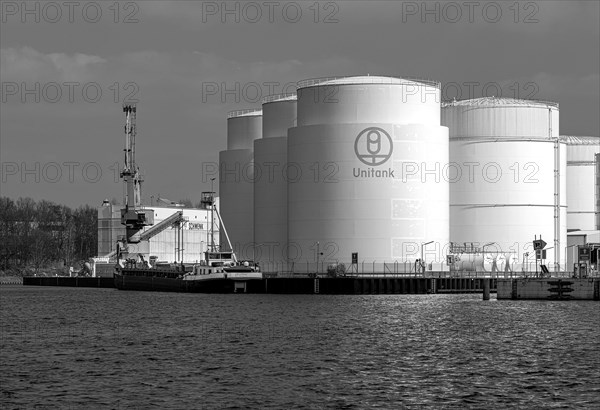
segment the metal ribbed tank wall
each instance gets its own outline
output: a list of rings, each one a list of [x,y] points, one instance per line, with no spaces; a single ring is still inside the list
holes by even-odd
[[[584,136],[562,136],[561,140],[567,144],[567,203],[568,207],[567,214],[567,229],[594,230],[596,225],[596,180],[595,157],[600,151],[600,137]]]
[[[491,243],[504,252],[515,253],[522,263],[525,252],[529,252],[526,269],[535,270],[535,259],[531,243],[535,235],[541,235],[548,244],[546,263],[551,266],[555,261],[555,249],[561,251],[566,244],[566,145],[559,142],[559,110],[557,104],[522,100],[488,97],[443,104],[442,111],[442,124],[448,127],[450,132],[450,214],[450,240],[457,243],[474,242],[481,246]],[[565,259],[559,254],[560,262]]]
[[[262,137],[262,113],[261,109],[236,111],[229,113],[227,123],[228,149],[220,152],[219,160],[220,166],[219,191],[220,201],[220,212],[235,252],[238,254],[238,258],[247,259],[253,259],[254,221],[254,178],[253,141]],[[227,243],[224,233],[220,238],[221,247],[226,249]]]
[[[420,245],[424,242],[435,241],[426,249],[442,248],[448,241],[448,184],[440,178],[439,166],[448,162],[448,130],[440,125],[440,83],[399,78],[366,76],[303,81],[298,84],[298,125],[288,131],[288,214],[289,260],[295,270],[315,269],[317,262],[322,270],[329,263],[338,261],[350,265],[353,252],[358,252],[358,262],[382,271],[382,262],[413,261],[420,257]]]
[[[283,175],[287,165],[287,129],[295,126],[296,118],[296,94],[283,94],[266,97],[263,101],[263,138],[254,141],[254,157],[255,169],[257,173],[254,185],[254,241],[256,245],[255,260],[259,262],[265,271],[282,271],[285,267],[285,255],[287,243],[287,182]]]

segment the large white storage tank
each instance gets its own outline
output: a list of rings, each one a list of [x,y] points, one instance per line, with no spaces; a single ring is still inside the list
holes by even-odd
[[[440,125],[440,83],[399,78],[363,76],[334,79],[309,80],[298,83],[298,109],[297,126],[288,131],[288,258],[295,270],[314,270],[318,262],[320,271],[325,264],[338,261],[350,264],[353,252],[357,252],[360,269],[382,271],[383,263],[410,261],[408,268],[419,257],[422,242],[435,241],[425,249],[435,253],[428,257],[428,261],[441,260],[441,249],[448,243],[448,186],[435,168],[448,162],[448,130]]]
[[[534,237],[541,235],[548,244],[546,263],[550,269],[555,268],[555,251],[561,251],[566,245],[566,145],[559,142],[559,110],[557,104],[543,102],[487,97],[478,99],[446,103],[442,109],[442,124],[448,127],[450,132],[450,165],[448,178],[450,182],[450,241],[458,243],[490,244],[498,251],[515,254],[525,265],[524,269],[535,270],[535,260],[532,244]],[[559,254],[561,265],[565,258]]]
[[[259,262],[265,271],[278,271],[285,270],[285,254],[287,247],[287,181],[284,175],[287,165],[287,130],[296,124],[296,107],[297,99],[295,94],[283,94],[266,97],[263,101],[262,110],[262,122],[263,138],[254,141],[254,156],[255,172],[254,195],[254,230],[255,254],[254,259]]]
[[[596,230],[600,230],[600,153],[596,154],[595,158],[596,164]]]
[[[254,252],[253,242],[254,238],[254,167],[253,154],[254,140],[262,138],[262,111],[254,109],[229,112],[227,126],[227,150],[221,151],[219,156],[220,174],[219,183],[220,213],[222,217],[234,250],[240,259],[252,259]],[[221,248],[228,248],[227,241],[224,234],[220,237]]]
[[[253,150],[254,140],[262,137],[262,115],[260,109],[247,109],[230,112],[228,115],[227,126],[227,150],[231,150],[248,149]]]
[[[568,207],[567,214],[567,230],[594,230],[596,225],[596,194],[595,190],[596,180],[596,170],[595,157],[600,151],[600,137],[586,136],[561,136],[561,140],[567,145],[567,203]]]

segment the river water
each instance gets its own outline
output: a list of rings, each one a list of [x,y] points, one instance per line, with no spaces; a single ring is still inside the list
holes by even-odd
[[[481,295],[218,295],[129,292],[107,289],[1,286],[0,387],[0,408],[112,409],[257,408],[393,408],[397,409],[522,408],[600,408],[600,306],[599,302],[511,301],[481,301]]]

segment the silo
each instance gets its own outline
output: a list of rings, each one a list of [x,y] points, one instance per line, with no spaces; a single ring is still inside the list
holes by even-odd
[[[254,140],[261,138],[262,134],[262,110],[251,110],[232,111],[228,114],[227,129],[227,150],[220,152],[219,159],[220,173],[219,182],[220,212],[235,252],[240,259],[249,259],[253,258],[254,220],[254,169],[253,156]],[[225,235],[220,235],[221,248],[228,248]]]
[[[254,146],[253,147],[254,140],[262,137],[262,111],[259,109],[247,109],[230,112],[228,115],[227,126],[227,150],[239,150],[248,149],[253,150]]]
[[[437,256],[429,256],[428,261],[441,260],[439,249],[448,243],[448,184],[441,179],[440,166],[448,162],[448,130],[440,125],[440,85],[436,82],[377,76],[365,76],[301,81],[298,85],[297,126],[288,130],[288,166],[286,170],[288,185],[288,258],[294,270],[321,270],[331,262],[344,262],[348,268],[354,252],[358,253],[358,269],[382,271],[384,261],[392,269],[399,269],[393,262],[411,262],[400,265],[409,268],[420,255],[421,244],[434,241],[425,248],[429,253],[438,248]]]
[[[254,156],[255,172],[254,195],[254,226],[255,258],[260,263],[265,271],[280,271],[285,269],[284,264],[285,260],[284,253],[287,242],[287,183],[283,173],[287,164],[287,129],[295,126],[296,118],[296,93],[292,94],[283,94],[266,97],[263,101],[262,110],[263,114],[262,121],[263,138],[254,141]]]
[[[600,154],[596,154],[595,158],[596,164],[596,230],[600,230]]]
[[[537,235],[547,242],[546,262],[551,270],[555,261],[555,251],[558,251],[558,259],[562,262],[560,254],[566,243],[566,145],[559,142],[559,104],[524,100],[486,97],[477,99],[446,103],[442,106],[442,124],[450,129],[450,164],[448,177],[450,184],[450,241],[457,243],[475,243],[481,246],[492,243],[503,252],[516,254],[521,262],[525,261],[525,269],[536,270],[532,242]]]
[[[566,189],[568,210],[567,208],[567,230],[594,230],[596,225],[596,209],[595,176],[596,170],[595,157],[600,151],[600,137],[586,136],[561,136],[561,140],[567,145],[567,185]]]

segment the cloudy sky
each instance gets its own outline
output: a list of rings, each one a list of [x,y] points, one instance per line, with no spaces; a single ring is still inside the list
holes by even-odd
[[[76,206],[83,204],[98,205],[105,198],[122,198],[122,185],[118,178],[118,165],[122,160],[124,114],[121,107],[124,101],[138,101],[137,160],[145,176],[144,199],[160,195],[174,200],[189,198],[197,202],[201,191],[210,188],[210,176],[202,169],[218,161],[218,152],[226,147],[226,115],[231,110],[259,107],[260,97],[292,90],[293,84],[307,78],[363,74],[418,77],[441,81],[444,97],[461,99],[489,95],[556,101],[561,104],[560,133],[572,135],[600,135],[600,101],[600,5],[599,1],[471,2],[412,2],[408,1],[262,2],[141,1],[129,2],[2,2],[0,37],[2,97],[0,118],[2,175],[1,195],[16,198],[26,196]]]

